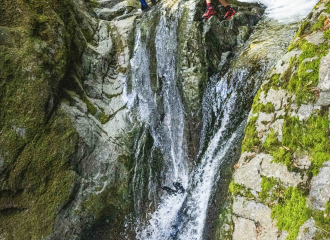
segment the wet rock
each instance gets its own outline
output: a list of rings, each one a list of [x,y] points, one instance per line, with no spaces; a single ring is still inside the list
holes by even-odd
[[[326,162],[328,163],[324,163],[322,168],[321,169],[319,174],[312,179],[310,192],[308,197],[311,204],[314,209],[318,209],[324,211],[326,202],[329,200],[330,196],[330,162]]]
[[[115,5],[110,8],[101,8],[96,10],[96,13],[99,18],[103,20],[110,21],[117,17],[123,15],[125,12],[125,14],[129,13],[135,9],[137,9],[139,6],[137,2],[131,1],[122,1]],[[103,4],[103,6],[105,5],[106,7],[106,4]]]
[[[299,236],[295,239],[298,240],[313,240],[317,229],[315,226],[315,220],[312,218],[308,220],[300,227],[298,235]]]
[[[238,28],[239,33],[237,39],[237,44],[240,45],[244,43],[248,38],[250,35],[250,30],[248,26],[242,26]]]
[[[255,222],[248,219],[243,218],[234,216],[233,219],[234,224],[234,228],[233,239],[250,240],[255,240],[257,236],[257,232]]]
[[[261,192],[261,184],[262,176],[265,176],[269,178],[272,177],[281,181],[286,186],[297,186],[298,184],[307,180],[307,178],[301,178],[300,173],[290,172],[286,169],[288,168],[282,164],[272,162],[274,158],[270,155],[261,153],[261,154],[244,153],[241,157],[237,165],[237,169],[233,175],[234,182],[238,184],[242,184],[246,187],[251,189],[255,192]]]
[[[97,52],[104,56],[105,56],[111,52],[113,47],[112,39],[111,38],[109,28],[109,23],[107,23],[104,21],[100,21],[99,25],[98,44],[97,48]]]

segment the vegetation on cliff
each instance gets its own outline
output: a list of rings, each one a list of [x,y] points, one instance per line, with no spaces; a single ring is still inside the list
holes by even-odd
[[[81,13],[83,10],[88,11],[89,6],[80,1],[74,2],[69,0],[61,1],[54,0],[46,1],[3,0],[0,6],[0,84],[1,88],[0,97],[0,193],[0,237],[7,239],[38,239],[45,238],[52,231],[56,215],[70,202],[78,178],[72,163],[77,150],[78,136],[69,118],[62,111],[57,109],[57,105],[60,95],[60,87],[66,80],[66,76],[72,63],[78,60],[86,43],[93,35],[93,30]]]

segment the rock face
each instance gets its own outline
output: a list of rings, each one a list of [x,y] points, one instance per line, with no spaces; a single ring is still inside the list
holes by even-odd
[[[199,153],[205,151],[209,138],[222,126],[216,112],[221,112],[222,102],[208,104],[205,94],[225,95],[221,87],[235,88],[224,81],[233,77],[249,80],[240,91],[250,91],[244,96],[238,95],[239,108],[252,105],[252,98],[262,80],[261,74],[277,56],[268,56],[272,46],[268,37],[252,39],[250,44],[245,46],[264,10],[260,5],[229,1],[239,12],[228,21],[222,21],[223,8],[216,6],[218,14],[207,21],[199,20],[205,8],[201,1],[166,1],[153,7],[151,11],[142,14],[138,1],[55,0],[35,1],[3,0],[0,7],[0,239],[96,240],[109,239],[136,239],[137,232],[149,219],[149,213],[154,212],[164,194],[160,188],[173,182],[171,170],[178,156],[186,160],[188,171],[200,163]],[[234,202],[227,209],[229,222],[219,227],[235,239],[310,239],[320,236],[317,226],[325,230],[328,226],[330,185],[329,174],[329,142],[328,137],[330,96],[328,32],[324,24],[329,16],[327,1],[320,3],[303,25],[288,52],[279,62],[257,96],[250,115],[243,147],[243,153],[238,163],[230,187]],[[215,239],[212,221],[218,221],[218,211],[209,206],[203,239]],[[228,185],[224,179],[222,184],[214,195],[220,195]],[[246,115],[236,117],[238,122],[245,119]],[[218,198],[214,196],[211,205],[216,205]],[[252,78],[244,77],[249,70]],[[274,33],[279,30],[270,26]]]
[[[148,39],[149,59],[152,63],[150,70],[152,94],[157,96],[156,103],[161,121],[164,114],[163,97],[160,89],[163,84],[158,76],[154,75],[158,60],[154,52],[155,36],[160,21],[172,21],[170,12],[176,12],[179,32],[176,40],[178,45],[176,55],[179,59],[177,66],[180,86],[180,95],[187,113],[184,134],[188,136],[185,144],[190,148],[189,159],[196,160],[201,117],[201,101],[207,78],[226,65],[236,45],[245,42],[264,10],[255,4],[240,4],[241,10],[231,21],[220,21],[220,15],[206,22],[196,21],[204,10],[197,1],[159,5],[143,16],[137,1],[53,1],[43,3],[14,1],[5,1],[0,7],[2,14],[0,24],[0,86],[5,90],[0,93],[1,122],[0,141],[0,239],[121,239],[125,237],[135,239],[135,230],[125,229],[125,223],[134,214],[146,214],[154,209],[161,194],[163,164],[167,157],[158,146],[149,123],[137,118],[136,100],[129,97],[135,89],[132,78],[132,64],[131,60],[137,29],[141,29],[141,36]],[[182,5],[183,12],[179,11],[178,4]]]
[[[235,166],[235,170],[230,188],[233,197],[232,210],[234,215],[233,220],[234,228],[233,239],[263,239],[294,239],[328,239],[324,231],[330,226],[327,210],[330,198],[329,187],[329,178],[330,174],[329,161],[329,110],[328,94],[330,81],[328,77],[329,36],[327,30],[326,23],[329,17],[328,1],[320,1],[311,14],[306,18],[287,52],[275,66],[267,80],[262,86],[254,101],[245,133],[245,138],[242,145],[242,154],[240,160]],[[253,227],[251,221],[259,224]]]
[[[130,136],[125,131],[125,111],[126,103],[123,99],[125,76],[129,61],[132,36],[136,17],[140,15],[137,4],[128,1],[119,3],[109,9],[94,9],[105,5],[94,1],[55,1],[44,3],[13,1],[6,1],[1,4],[0,42],[1,90],[0,179],[0,239],[99,239],[117,236],[123,228],[124,216],[131,207],[129,187],[129,176],[131,149]],[[98,19],[112,19],[112,22]]]

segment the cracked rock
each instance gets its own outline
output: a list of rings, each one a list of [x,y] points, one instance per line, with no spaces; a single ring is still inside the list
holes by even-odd
[[[238,197],[234,200],[233,207],[233,211],[236,216],[243,218],[250,221],[244,221],[238,222],[241,230],[244,230],[247,225],[253,228],[251,222],[255,223],[254,227],[258,226],[257,230],[256,239],[268,240],[273,239],[282,239],[287,233],[284,231],[280,232],[276,226],[276,221],[272,220],[271,215],[271,210],[268,206],[261,204],[263,203],[258,203],[254,201],[250,201],[243,197]],[[238,231],[236,237],[232,239],[245,239],[243,234],[239,235]],[[249,234],[252,234],[252,231],[250,230]]]

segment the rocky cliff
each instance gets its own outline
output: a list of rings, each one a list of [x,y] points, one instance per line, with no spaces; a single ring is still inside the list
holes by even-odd
[[[232,225],[225,225],[226,230],[233,229],[233,239],[329,239],[330,215],[330,192],[329,143],[329,60],[330,6],[328,1],[320,1],[314,9],[303,22],[294,40],[289,47],[286,54],[280,59],[263,84],[254,100],[248,123],[245,129],[245,136],[242,146],[242,154],[237,164],[229,187],[232,197],[232,202],[226,213],[225,218],[232,215]]]
[[[287,45],[296,30],[296,25],[279,25],[275,22],[263,19],[264,7],[257,4],[230,1],[238,13],[228,21],[222,21],[223,7],[216,6],[218,14],[207,21],[199,19],[204,10],[204,1],[165,1],[152,7],[151,11],[142,14],[138,1],[51,0],[47,2],[40,1],[4,0],[0,6],[0,239],[69,239],[183,239],[295,239],[298,235],[302,239],[322,239],[329,226],[329,166],[327,162],[329,121],[328,46],[330,14],[327,1],[320,3],[303,23],[294,41],[285,55]],[[160,187],[169,186],[174,182],[181,182],[186,190],[184,195],[168,196]],[[240,155],[239,149],[243,138],[243,130],[252,105],[242,147],[242,154],[232,178],[231,167]]]

